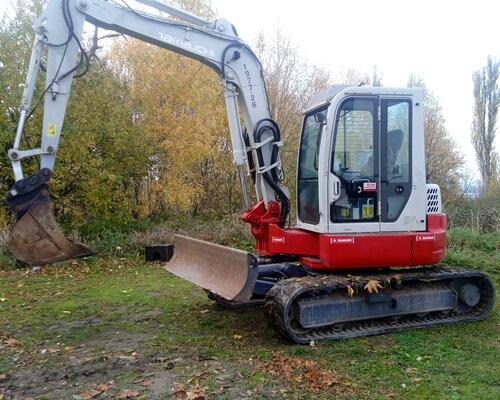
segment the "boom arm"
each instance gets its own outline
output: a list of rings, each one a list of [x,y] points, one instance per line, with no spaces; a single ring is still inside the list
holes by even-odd
[[[74,65],[80,51],[80,58],[85,61],[86,55],[80,43],[84,22],[88,21],[96,26],[122,33],[200,61],[215,70],[219,76],[223,88],[228,117],[234,162],[238,167],[245,209],[249,206],[243,167],[246,163],[254,182],[257,198],[266,204],[277,199],[281,205],[281,215],[285,219],[289,208],[288,192],[281,182],[282,172],[278,153],[281,142],[279,128],[271,117],[261,65],[254,53],[238,36],[232,24],[222,18],[212,22],[204,20],[155,0],[136,0],[160,11],[166,12],[177,19],[160,17],[130,8],[125,0],[49,0],[46,8],[35,25],[36,37],[23,96],[20,119],[13,147],[8,154],[12,164],[16,182],[9,192],[11,198],[19,195],[19,182],[24,180],[20,161],[28,157],[41,156],[41,170],[50,175],[53,170],[65,113],[73,79],[78,67]],[[44,108],[41,147],[37,149],[19,150],[25,122],[29,114],[43,48],[47,48],[46,82],[43,96]],[[241,127],[240,110],[243,118],[244,131]]]

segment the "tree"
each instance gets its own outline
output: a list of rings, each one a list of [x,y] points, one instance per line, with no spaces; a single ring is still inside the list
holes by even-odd
[[[382,81],[383,76],[378,69],[379,68],[375,65],[373,68],[372,80],[371,84],[373,85],[371,86],[383,86]]]
[[[199,62],[137,40],[120,38],[99,52],[99,59],[93,59],[90,70],[83,78],[75,80],[63,128],[54,177],[51,182],[51,194],[57,215],[73,227],[89,222],[110,221],[117,224],[153,214],[179,211],[229,213],[239,210],[241,205],[236,171],[232,163],[230,139],[219,79],[213,71]],[[282,159],[292,188],[301,123],[301,112],[306,108],[310,95],[327,86],[328,76],[323,70],[306,65],[288,39],[279,34],[268,46],[262,39],[257,46],[263,60],[271,109],[281,127],[285,144]],[[11,146],[19,113],[19,103],[33,41],[32,21],[39,14],[43,0],[19,0],[13,17],[5,19],[0,29],[0,144],[5,152]],[[215,19],[209,0],[176,0],[179,7],[208,19]],[[33,147],[39,144],[41,119],[43,107],[39,107],[26,124],[25,136],[31,143],[22,146]],[[0,190],[6,191],[12,182],[11,165],[5,157],[0,162]],[[35,102],[44,89],[44,74],[42,70],[34,97]],[[33,159],[33,165],[24,165],[26,175],[38,168]],[[5,209],[0,207],[0,222],[5,221]]]
[[[82,78],[75,80],[65,120],[53,179],[50,184],[51,195],[57,216],[76,225],[94,220],[106,220],[119,223],[137,216],[140,208],[140,195],[143,177],[147,175],[150,157],[154,148],[148,137],[143,135],[133,120],[134,110],[130,107],[128,88],[117,79],[109,68],[104,53],[99,64],[93,59],[89,73]],[[5,154],[11,148],[20,112],[19,107],[33,42],[33,21],[40,13],[44,0],[19,0],[14,8],[14,15],[5,17],[0,28],[0,144]],[[25,127],[23,148],[39,146],[42,114],[43,108],[41,104],[27,121]],[[3,156],[0,160],[0,191],[4,194],[13,181],[10,161]],[[44,88],[44,75],[43,70],[39,76],[32,106],[38,102]],[[23,162],[23,170],[26,176],[38,169],[35,157]],[[3,207],[0,213],[0,222],[5,224],[7,212]]]
[[[382,82],[383,74],[382,75],[375,64],[372,69],[371,79],[369,73],[360,71],[355,68],[348,68],[341,71],[335,76],[335,83],[347,85],[358,86],[366,85],[377,86],[383,86]]]
[[[12,16],[5,14],[0,23],[0,147],[4,156],[0,158],[0,193],[5,193],[13,182],[13,175],[10,160],[5,156],[12,145],[20,112],[20,104],[24,81],[30,57],[33,40],[33,30],[32,25],[35,18],[41,12],[43,0],[18,0],[14,7]],[[33,126],[37,126],[41,119],[41,115],[38,111],[32,116],[25,129],[24,145],[27,141],[36,145]],[[6,208],[0,205],[0,225],[7,223],[8,215]],[[25,170],[30,171],[37,167],[34,162],[24,162]],[[43,84],[40,78],[37,85],[40,89]]]
[[[462,167],[464,162],[463,157],[445,126],[445,121],[439,101],[435,95],[429,90],[422,79],[412,75],[408,81],[408,87],[419,87],[423,89],[424,93],[424,124],[426,169],[428,182],[440,185],[444,200],[449,199],[461,194],[461,180],[463,172]]]
[[[473,121],[472,124],[472,142],[474,147],[483,185],[483,190],[487,190],[492,182],[496,180],[496,163],[497,161],[494,146],[497,119],[500,102],[500,90],[498,83],[500,68],[500,62],[495,60],[489,55],[486,65],[480,70],[475,70],[472,77],[474,86],[473,92],[474,96]]]
[[[328,87],[330,78],[328,73],[324,70],[310,65],[301,57],[297,48],[292,43],[290,39],[277,28],[272,39],[265,38],[262,32],[258,37],[255,48],[257,54],[262,63],[272,115],[280,127],[284,144],[282,148],[281,155],[287,185],[293,198],[295,191],[295,180],[297,157],[297,150],[300,138],[302,119],[302,113],[307,107],[310,97],[319,91]]]
[[[355,68],[348,68],[341,71],[336,75],[334,80],[336,84],[341,84],[354,86],[358,86],[367,85],[371,84],[371,80],[369,74],[365,72],[360,71]]]
[[[226,115],[219,78],[213,70],[195,60],[137,40],[120,40],[115,43],[110,54],[115,75],[129,90],[131,106],[135,111],[135,123],[156,145],[153,167],[146,182],[147,214],[153,214],[176,210],[189,211],[193,213],[216,211],[218,215],[233,212],[241,207],[236,171],[231,160],[231,147]],[[176,1],[181,8],[208,19],[215,18],[209,2],[202,0]]]

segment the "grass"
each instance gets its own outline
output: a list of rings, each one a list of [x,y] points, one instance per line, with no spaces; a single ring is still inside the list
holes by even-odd
[[[446,264],[479,269],[492,275],[492,276],[498,284],[500,261],[500,232],[484,233],[463,228],[456,228],[449,231],[448,238],[449,241],[447,254],[444,261]]]
[[[113,379],[113,389],[95,398],[111,398],[124,388],[139,387],[136,382],[149,373],[157,380],[171,383],[162,388],[141,388],[141,395],[147,397],[154,389],[159,398],[171,398],[173,382],[181,382],[188,387],[200,386],[209,398],[301,398],[328,399],[332,398],[385,399],[500,399],[500,346],[498,305],[488,321],[335,342],[318,343],[314,347],[287,344],[268,327],[261,309],[224,310],[208,301],[203,291],[165,272],[160,264],[147,264],[138,254],[139,236],[130,235],[126,237],[136,248],[129,252],[110,248],[103,256],[33,273],[7,265],[0,276],[0,324],[0,335],[11,335],[21,342],[16,348],[0,351],[0,372],[21,381],[23,371],[28,371],[32,381],[39,371],[52,371],[52,375],[40,375],[45,389],[15,389],[36,398],[69,398],[104,380]],[[450,232],[446,263],[482,269],[499,282],[499,233],[483,234],[456,228]],[[307,362],[314,362],[314,368],[334,372],[338,379],[335,384],[313,389],[301,381]],[[105,368],[106,373],[83,374],[62,378],[54,372],[64,367],[73,371],[77,362],[91,364],[93,372]],[[279,364],[280,360],[292,360],[296,367],[291,373],[272,374],[272,365]],[[171,370],[159,367],[155,359],[165,359],[175,365]],[[160,226],[152,235],[159,238],[169,230]],[[0,394],[9,395],[7,387],[0,381]],[[66,381],[63,393],[55,383]],[[218,237],[219,243],[235,240]],[[132,364],[123,367],[123,360]],[[198,237],[207,234],[199,230]]]

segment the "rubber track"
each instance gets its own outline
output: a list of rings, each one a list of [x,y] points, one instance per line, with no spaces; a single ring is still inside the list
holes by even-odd
[[[284,336],[290,340],[303,344],[326,339],[336,340],[394,332],[407,329],[415,329],[468,321],[478,321],[487,318],[491,312],[495,299],[495,291],[494,286],[489,277],[481,272],[453,267],[434,267],[416,270],[401,270],[394,272],[358,276],[344,275],[326,275],[310,277],[285,279],[277,283],[268,293],[265,305],[266,313],[272,325]],[[338,291],[347,292],[346,286],[350,285],[357,292],[363,292],[362,288],[368,281],[374,279],[378,280],[385,286],[397,286],[402,288],[413,283],[452,282],[458,279],[465,279],[473,281],[480,286],[481,301],[473,308],[463,307],[447,312],[433,312],[350,322],[346,323],[321,327],[306,329],[299,327],[297,322],[293,322],[292,310],[296,302],[303,298]]]

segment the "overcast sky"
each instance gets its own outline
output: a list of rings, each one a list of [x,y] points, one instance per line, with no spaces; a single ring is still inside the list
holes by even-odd
[[[311,0],[305,1],[279,0],[211,0],[219,15],[231,21],[237,28],[240,36],[251,44],[261,31],[270,39],[278,27],[298,46],[300,53],[310,64],[320,66],[329,71],[333,77],[341,71],[350,68],[370,73],[375,65],[383,76],[382,82],[384,86],[406,86],[409,74],[415,74],[423,78],[429,87],[440,100],[449,131],[467,158],[467,166],[473,172],[477,170],[470,140],[470,133],[472,106],[472,71],[483,66],[489,54],[500,58],[500,0],[421,0],[417,1],[397,0]],[[4,11],[7,4],[16,0],[0,0],[0,16]],[[500,142],[497,136],[497,151]]]
[[[233,0],[212,0],[220,16],[229,19],[237,28],[243,39],[252,42],[260,29],[270,38],[278,27],[296,43],[302,55],[312,64],[320,66],[331,72],[333,77],[341,71],[350,68],[371,72],[374,64],[383,75],[383,86],[406,86],[409,74],[415,74],[423,78],[429,87],[440,100],[449,131],[467,157],[467,164],[472,171],[477,170],[470,140],[470,132],[473,99],[471,77],[473,70],[481,68],[489,54],[500,58],[500,0],[453,1],[435,0],[429,1],[387,0],[327,1],[253,0],[248,2]],[[498,134],[496,148],[500,148]]]

